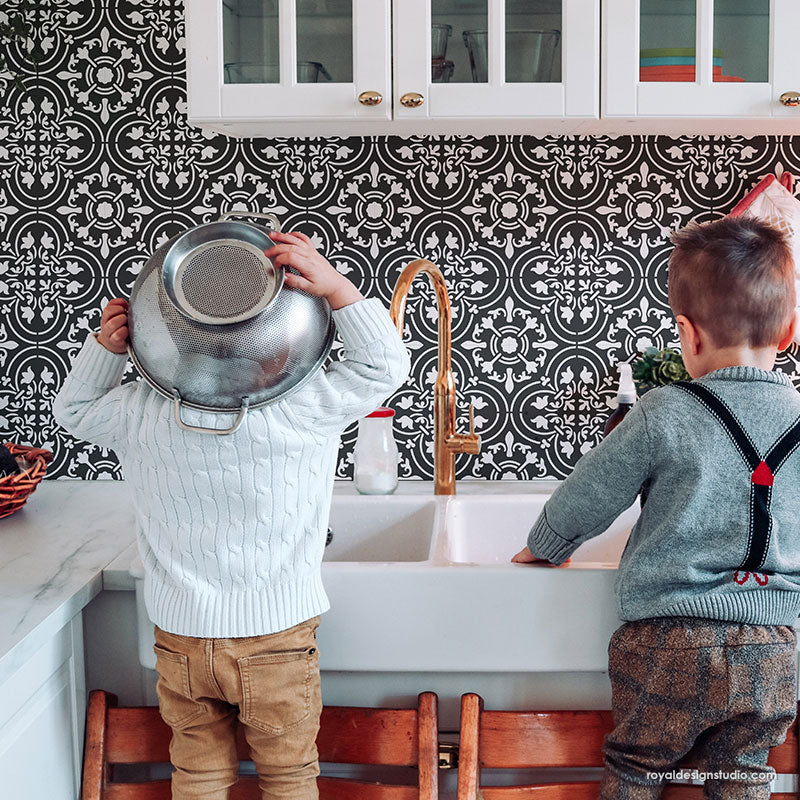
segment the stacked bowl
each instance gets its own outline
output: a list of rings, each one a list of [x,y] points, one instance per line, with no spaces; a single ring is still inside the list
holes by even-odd
[[[697,81],[696,70],[696,52],[694,48],[655,48],[640,50],[640,82],[693,82]],[[741,82],[745,79],[740,77],[724,75],[722,71],[722,49],[713,49],[713,82]]]

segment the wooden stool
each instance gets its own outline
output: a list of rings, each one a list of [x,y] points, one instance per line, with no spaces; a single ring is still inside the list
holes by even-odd
[[[323,707],[318,741],[319,761],[330,763],[411,766],[418,767],[418,784],[414,786],[385,784],[341,778],[319,778],[320,800],[435,800],[438,790],[438,750],[437,695],[427,692],[419,695],[417,709],[385,709],[342,707]],[[125,764],[150,764],[169,763],[170,728],[163,722],[157,707],[118,707],[115,695],[96,689],[89,696],[83,776],[82,800],[171,800],[171,781],[166,779],[132,783],[114,781],[113,766]],[[261,800],[256,776],[245,776],[230,791],[231,800]],[[240,727],[237,736],[237,747],[240,760],[249,760],[250,751]]]
[[[529,797],[538,800],[598,800],[599,781],[495,787],[480,784],[481,768],[595,768],[603,766],[602,744],[605,734],[613,729],[611,711],[487,711],[483,709],[483,701],[477,694],[464,694],[462,698],[459,757],[458,800],[522,800]],[[769,763],[779,773],[798,774],[798,723],[797,719],[788,731],[786,741],[770,751]],[[702,786],[667,785],[662,796],[666,800],[703,800]],[[773,800],[797,800],[797,793],[773,793]],[[690,755],[678,765],[678,769],[698,767]]]

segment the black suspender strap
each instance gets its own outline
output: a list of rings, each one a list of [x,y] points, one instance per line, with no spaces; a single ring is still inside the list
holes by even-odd
[[[688,393],[694,395],[718,421],[726,431],[751,473],[758,467],[761,459],[753,443],[728,406],[714,393],[705,387],[699,384],[684,382],[678,382],[673,384]]]
[[[746,554],[738,570],[753,572],[760,569],[765,561],[772,529],[772,518],[770,510],[772,487],[775,475],[788,458],[800,445],[800,417],[796,420],[762,459],[751,439],[729,407],[713,392],[702,384],[683,382],[672,384],[693,396],[709,411],[725,430],[740,455],[750,474],[750,521]]]
[[[800,445],[800,419],[797,419],[781,437],[778,441],[771,449],[764,459],[773,475],[777,473],[780,468],[786,460]]]

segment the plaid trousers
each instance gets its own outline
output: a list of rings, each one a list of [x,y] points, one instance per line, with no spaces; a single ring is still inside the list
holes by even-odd
[[[614,728],[604,741],[605,770],[598,800],[652,800],[662,796],[664,777],[693,747],[705,773],[704,796],[717,800],[768,800],[774,770],[766,765],[770,747],[782,743],[796,713],[796,636],[793,627],[743,624],[696,618],[648,618],[624,624],[613,634],[609,646],[609,674],[611,682]]]

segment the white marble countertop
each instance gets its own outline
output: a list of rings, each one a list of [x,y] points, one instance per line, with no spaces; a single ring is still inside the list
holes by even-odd
[[[19,668],[39,648],[102,590],[102,569],[134,540],[134,514],[127,485],[121,481],[96,481],[60,480],[43,482],[30,497],[24,507],[9,517],[0,520],[0,683]]]
[[[134,513],[127,484],[123,481],[58,480],[43,482],[21,510],[0,521],[0,683],[10,675],[103,589],[132,589],[132,583],[127,571],[136,554]],[[457,484],[458,494],[514,494],[550,492],[559,484],[555,481],[512,482],[462,481]],[[402,481],[397,494],[433,494],[432,482]],[[335,494],[356,494],[351,482],[336,481]]]

